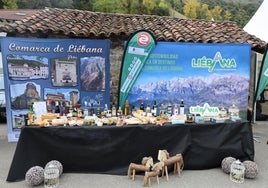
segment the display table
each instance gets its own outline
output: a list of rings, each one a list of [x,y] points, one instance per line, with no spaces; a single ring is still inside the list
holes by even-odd
[[[167,149],[171,156],[182,152],[184,159],[185,169],[206,169],[220,167],[223,157],[231,156],[242,160],[254,160],[254,151],[253,136],[251,126],[248,122],[244,122],[212,123],[199,124],[167,125],[162,126],[150,125],[130,125],[121,127],[111,126],[105,126],[101,127],[93,126],[69,127],[26,127],[22,128],[7,179],[7,181],[12,181],[23,180],[28,169],[36,165],[44,167],[49,160],[57,160],[62,163],[64,173],[97,173],[121,175],[126,175],[128,167],[131,162],[140,163],[143,157],[151,155],[156,163],[159,149]]]

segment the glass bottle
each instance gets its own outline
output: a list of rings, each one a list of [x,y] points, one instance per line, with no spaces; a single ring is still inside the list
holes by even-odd
[[[149,104],[147,104],[146,109],[146,114],[148,117],[151,113],[151,109]]]
[[[119,105],[117,112],[117,116],[120,117],[122,116],[123,112],[122,113],[122,109]]]
[[[175,104],[173,110],[173,115],[175,116],[179,114],[179,109],[177,104]]]
[[[87,101],[84,101],[83,115],[85,117],[89,115],[88,109],[87,106],[88,105]]]
[[[124,114],[125,116],[129,115],[130,108],[128,100],[126,100],[124,110]]]
[[[231,164],[230,173],[230,180],[237,183],[242,183],[244,182],[245,168],[244,164],[241,162],[239,161],[241,160],[237,160],[235,161]]]
[[[44,187],[47,188],[54,188],[58,187],[59,183],[59,171],[58,167],[52,164],[49,164],[46,168],[45,166],[44,173]]]
[[[156,103],[156,100],[155,100],[151,111],[153,116],[156,116],[154,117],[158,116],[158,107]]]
[[[179,112],[180,110],[180,114],[184,114],[184,103],[183,99],[181,99],[180,108]]]
[[[91,104],[89,114],[91,116],[95,115],[94,114],[94,107],[92,102]]]
[[[112,117],[116,117],[117,114],[115,104],[113,103],[111,111],[111,115]]]
[[[167,116],[171,117],[172,115],[172,104],[169,102],[167,106],[167,112],[166,110]]]
[[[28,120],[27,125],[30,125],[34,122],[35,116],[33,105],[33,103],[31,103],[29,107],[29,111],[27,115],[28,116]]]
[[[101,116],[101,110],[100,105],[100,101],[97,102],[96,114],[99,119]]]
[[[59,102],[57,100],[55,103],[55,111],[54,112],[58,114],[60,114],[60,109]]]
[[[108,109],[108,105],[106,103],[104,106],[103,113],[104,117],[107,117]]]
[[[145,108],[144,106],[144,102],[142,101],[141,100],[140,109],[141,110],[144,112]]]

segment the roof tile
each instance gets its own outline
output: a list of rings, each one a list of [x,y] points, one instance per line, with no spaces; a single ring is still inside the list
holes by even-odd
[[[251,35],[240,28],[233,22],[222,22],[202,20],[182,19],[173,17],[149,15],[139,15],[117,14],[103,13],[70,9],[66,9],[50,8],[36,11],[32,14],[12,23],[8,23],[4,26],[0,26],[0,31],[14,36],[19,35],[33,35],[46,34],[50,36],[56,36],[63,35],[63,37],[102,38],[100,39],[113,37],[115,38],[128,39],[136,30],[145,29],[153,33],[154,37],[159,41],[195,42],[200,43],[248,43],[252,45],[252,49],[257,52],[264,53],[266,47],[266,43],[255,36]]]

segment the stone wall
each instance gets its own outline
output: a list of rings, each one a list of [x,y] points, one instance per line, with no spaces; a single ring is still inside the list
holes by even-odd
[[[122,59],[124,51],[123,42],[124,41],[120,41],[116,42],[112,42],[110,52],[110,77],[111,75],[110,82],[110,103],[112,106],[113,102],[117,107],[118,101],[118,95],[119,81],[121,66]]]

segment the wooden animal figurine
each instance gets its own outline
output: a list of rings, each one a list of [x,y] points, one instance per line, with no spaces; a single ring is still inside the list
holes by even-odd
[[[170,157],[168,152],[165,150],[159,150],[158,158],[159,160],[164,162],[164,166],[162,171],[162,175],[163,177],[165,172],[166,176],[166,177],[168,181],[168,171],[167,166],[172,165],[174,165],[174,175],[176,172],[180,176],[182,171],[184,167],[184,163],[182,154],[177,154],[174,156]]]
[[[168,154],[167,150],[159,150],[158,153],[158,160],[163,162],[167,160],[169,157],[169,152]],[[164,175],[165,172],[167,176],[167,181],[168,179],[168,172],[167,165],[164,165],[162,171],[162,178]]]
[[[150,179],[152,177],[156,177],[156,180],[159,185],[159,176],[160,172],[163,168],[164,166],[164,162],[157,162],[159,163],[155,163],[152,168],[152,171],[146,171],[145,174],[143,182],[143,186],[151,186],[151,182]]]
[[[138,171],[149,172],[153,165],[153,158],[151,157],[143,157],[141,164],[131,163],[130,164],[128,170],[128,177],[132,179],[134,182],[136,173]]]

